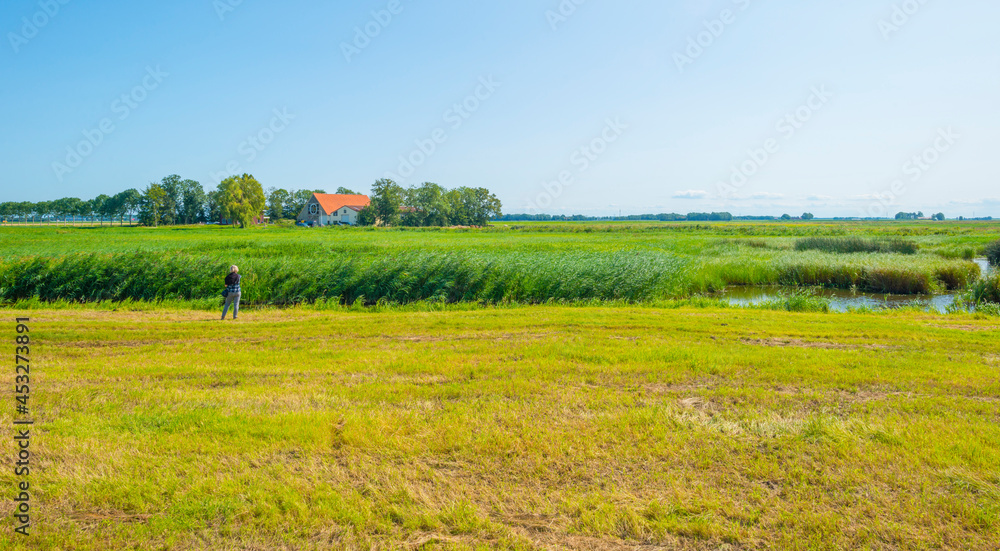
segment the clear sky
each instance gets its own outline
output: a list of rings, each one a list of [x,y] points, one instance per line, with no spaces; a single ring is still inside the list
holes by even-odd
[[[502,199],[506,213],[534,211],[596,215],[725,210],[738,214],[890,215],[900,210],[1000,216],[997,153],[1000,142],[1000,4],[994,0],[843,0],[831,3],[778,0],[632,0],[508,0],[504,2],[373,0],[346,2],[235,0],[112,1],[10,0],[0,3],[0,109],[0,200],[34,201],[69,196],[86,198],[144,186],[174,172],[212,187],[225,173],[250,172],[267,187],[368,190],[374,180],[390,175],[405,185],[431,181],[447,187],[488,187]]]

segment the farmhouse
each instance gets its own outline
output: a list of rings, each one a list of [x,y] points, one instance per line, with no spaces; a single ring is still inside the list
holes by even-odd
[[[339,223],[353,225],[357,224],[357,216],[362,209],[370,204],[369,196],[358,195],[320,194],[315,192],[298,215],[297,220],[308,223],[312,222],[322,226]]]

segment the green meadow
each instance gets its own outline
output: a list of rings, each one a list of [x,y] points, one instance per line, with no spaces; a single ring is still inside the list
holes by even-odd
[[[129,307],[68,307],[30,311],[34,361],[32,406],[36,418],[33,535],[14,536],[10,517],[0,535],[3,549],[356,549],[997,549],[1000,544],[1000,362],[996,318],[914,312],[827,314],[696,307],[518,306],[436,311],[261,309],[246,311],[238,322],[220,322],[214,313],[137,304]],[[12,452],[0,455],[3,510],[12,510]],[[10,427],[12,409],[2,408],[0,423]]]
[[[1000,224],[983,222],[735,223],[596,223],[498,224],[486,229],[226,228],[0,227],[0,297],[13,339],[15,317],[31,317],[32,529],[29,538],[14,534],[14,446],[0,451],[0,549],[133,550],[481,550],[1000,549],[1000,314],[997,273],[982,274],[977,263],[1000,237]],[[956,292],[982,303],[976,312],[932,313],[916,308],[835,313],[803,291],[819,287],[916,294]],[[750,307],[733,307],[710,294],[729,285],[786,285],[789,297]],[[223,275],[232,263],[244,274],[244,305],[238,321],[218,320]],[[14,417],[13,369],[1,397],[0,424],[11,427]]]

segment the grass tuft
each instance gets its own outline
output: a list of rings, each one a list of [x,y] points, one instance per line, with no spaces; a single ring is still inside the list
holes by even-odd
[[[984,255],[992,266],[1000,266],[1000,239],[987,244],[984,250]]]
[[[966,300],[977,306],[985,304],[1000,304],[1000,271],[996,270],[991,270],[991,272],[985,277],[976,281],[970,285],[965,295]]]
[[[816,250],[832,253],[842,254],[861,253],[894,253],[911,255],[916,254],[919,249],[919,245],[913,241],[901,239],[870,239],[858,237],[843,237],[839,238],[829,237],[811,237],[798,240],[795,244],[795,249],[799,251]]]

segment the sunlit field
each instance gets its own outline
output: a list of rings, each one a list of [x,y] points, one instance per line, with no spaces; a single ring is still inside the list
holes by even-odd
[[[34,406],[38,420],[35,536],[18,540],[4,529],[0,547],[16,549],[767,549],[995,549],[1000,543],[1000,445],[997,325],[992,318],[917,313],[820,314],[692,308],[538,306],[435,312],[317,312],[301,308],[248,311],[235,323],[190,310],[72,308],[31,312],[35,347]],[[13,483],[10,454],[3,454],[0,484]],[[0,422],[10,425],[11,412],[3,409]]]
[[[779,224],[506,224],[484,229],[400,230],[337,228],[0,228],[0,294],[12,336],[15,317],[31,318],[32,537],[16,537],[10,515],[0,536],[0,549],[247,549],[593,550],[676,549],[1000,549],[1000,325],[996,271],[984,275],[977,260],[1000,235],[1000,223],[841,223]],[[800,290],[820,287],[868,289],[879,285],[898,293],[961,293],[984,301],[974,312],[931,313],[917,308],[836,313]],[[779,284],[790,290],[788,299],[741,308],[723,302],[712,291],[750,284]],[[245,303],[238,320],[220,321],[222,277],[231,263],[241,267]],[[15,488],[14,454],[0,453],[0,486]],[[12,426],[15,410],[0,407],[0,424]],[[0,493],[3,511],[14,511],[13,492]],[[4,384],[3,400],[13,405],[13,384]]]

